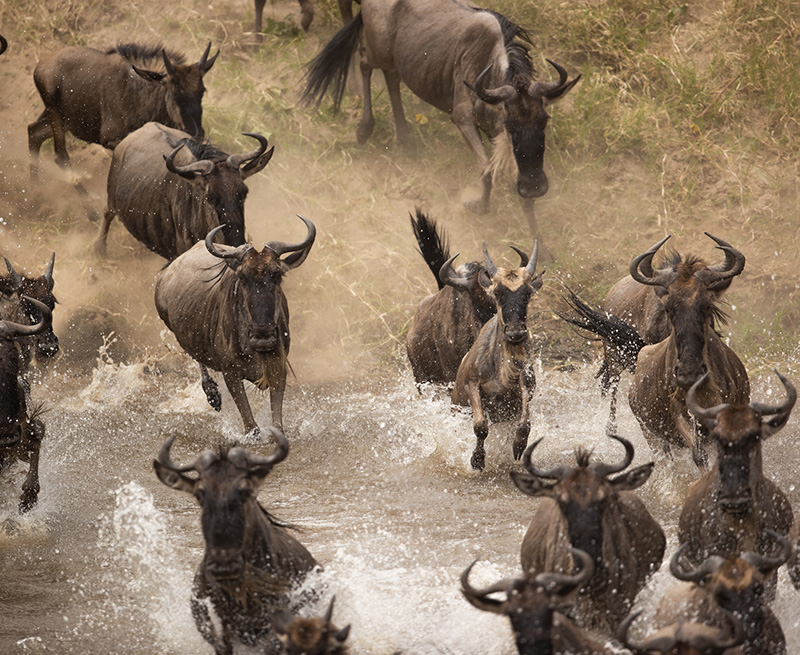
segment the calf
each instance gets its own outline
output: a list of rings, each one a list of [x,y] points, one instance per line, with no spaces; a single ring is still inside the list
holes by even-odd
[[[332,615],[335,597],[331,601],[324,618],[312,617],[314,618],[296,617],[286,623],[276,617],[276,629],[283,644],[285,655],[348,655],[350,651],[345,642],[349,636],[350,624],[339,630],[332,622]]]

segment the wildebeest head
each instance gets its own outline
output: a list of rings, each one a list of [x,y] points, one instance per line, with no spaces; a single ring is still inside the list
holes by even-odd
[[[488,66],[476,79],[474,84],[466,84],[484,102],[491,105],[502,104],[505,111],[504,126],[509,136],[518,170],[517,191],[524,198],[534,198],[544,196],[548,189],[548,180],[543,168],[545,145],[545,131],[549,118],[546,107],[564,96],[580,79],[580,74],[569,82],[566,70],[554,62],[547,60],[559,73],[559,80],[554,83],[530,82],[530,74],[514,75],[514,57],[509,53],[511,62],[507,83],[497,88],[486,88],[485,82],[492,65]]]
[[[606,565],[603,559],[603,543],[607,531],[614,530],[614,525],[608,525],[608,515],[614,512],[619,501],[618,492],[638,488],[648,480],[654,467],[652,462],[630,470],[613,478],[608,476],[624,471],[633,461],[634,453],[633,445],[627,439],[611,434],[610,437],[618,441],[624,446],[626,453],[622,461],[617,464],[611,465],[600,462],[590,462],[590,453],[580,448],[576,453],[576,466],[561,465],[550,470],[539,470],[534,467],[531,460],[532,453],[543,437],[527,447],[522,459],[528,474],[514,471],[510,474],[515,484],[523,493],[535,497],[548,497],[556,502],[566,522],[568,538],[572,547],[586,552],[592,557],[596,570],[595,575],[589,586],[597,591],[607,584]],[[555,480],[551,484],[545,480]]]
[[[193,139],[181,142],[165,159],[166,166],[169,171],[189,180],[200,188],[206,204],[216,216],[219,224],[223,227],[226,244],[233,246],[240,246],[245,243],[244,206],[248,191],[245,180],[265,167],[273,155],[274,147],[267,150],[268,142],[261,134],[245,133],[259,142],[259,146],[251,152],[228,155],[217,148],[206,142]],[[196,161],[181,166],[175,162],[175,157],[184,145],[190,150]]]
[[[718,500],[721,511],[734,515],[746,515],[752,511],[756,485],[763,482],[761,441],[778,431],[785,425],[796,401],[797,393],[793,384],[779,372],[775,371],[786,389],[787,397],[783,404],[773,406],[762,403],[751,403],[747,405],[723,404],[704,409],[697,404],[697,390],[708,380],[708,373],[701,377],[687,392],[686,405],[690,412],[707,427],[716,446],[718,457],[712,472],[717,471],[719,479]]]
[[[788,560],[792,553],[792,547],[789,538],[767,528],[766,533],[779,545],[779,553],[769,557],[753,552],[742,553],[739,557],[728,557],[712,556],[696,567],[686,567],[681,562],[681,556],[687,544],[678,549],[670,560],[670,570],[673,576],[680,580],[694,583],[704,588],[720,607],[741,617],[745,624],[746,631],[756,639],[763,633],[763,607],[766,601],[765,597],[766,581]]]
[[[170,118],[178,128],[198,137],[204,137],[202,122],[202,99],[205,92],[203,77],[211,69],[219,54],[219,50],[210,60],[208,57],[211,47],[210,41],[199,61],[193,64],[174,63],[165,49],[160,50],[166,72],[159,72],[141,68],[132,64],[133,70],[144,79],[162,85],[165,89],[166,108]]]
[[[350,624],[339,630],[332,622],[332,616],[335,597],[333,597],[324,618],[312,617],[296,617],[286,622],[286,617],[279,615],[275,617],[275,628],[283,644],[286,655],[345,655],[348,651],[345,644],[350,631]]]
[[[638,611],[629,615],[620,625],[617,632],[617,639],[636,655],[722,655],[727,649],[736,647],[744,641],[745,635],[742,622],[732,614],[725,612],[726,617],[732,628],[728,630],[697,623],[679,622],[662,629],[639,644],[630,641],[627,634],[631,625],[642,612]]]
[[[533,293],[542,287],[542,273],[535,274],[538,255],[538,239],[534,245],[533,251],[526,265],[513,269],[498,268],[493,262],[484,243],[483,248],[486,269],[488,276],[479,278],[488,293],[496,303],[498,317],[504,338],[508,344],[517,345],[525,343],[528,339],[527,316],[527,307]],[[519,253],[518,249],[513,249]]]
[[[26,322],[32,325],[42,321],[42,313],[36,304],[28,300],[32,298],[47,306],[48,310],[52,312],[57,301],[53,293],[54,282],[53,273],[55,253],[53,253],[43,275],[33,278],[19,274],[13,267],[7,257],[4,258],[8,271],[8,277],[0,277],[0,293],[10,302],[18,301],[18,308],[10,318]],[[37,334],[36,345],[36,353],[38,357],[47,358],[54,357],[59,351],[59,341],[52,329],[52,324],[48,322],[48,327]]]
[[[238,292],[242,294],[246,308],[246,321],[248,325],[248,345],[252,351],[262,354],[272,352],[279,348],[281,341],[280,329],[288,332],[287,317],[283,315],[285,308],[285,297],[281,289],[282,277],[291,269],[299,266],[304,262],[315,240],[316,229],[313,223],[302,216],[298,216],[307,226],[307,236],[301,243],[293,244],[276,241],[269,241],[260,253],[250,243],[234,248],[214,244],[214,236],[222,227],[214,228],[205,239],[206,247],[211,254],[224,260],[226,264],[236,274]]]
[[[273,453],[266,457],[253,455],[240,447],[203,452],[193,463],[181,466],[172,462],[170,452],[175,436],[166,440],[153,464],[158,478],[168,487],[194,495],[201,507],[201,523],[206,546],[205,571],[215,579],[223,581],[236,581],[242,579],[246,563],[246,549],[256,535],[258,514],[262,511],[256,499],[258,489],[274,466],[286,458],[290,446],[282,432],[271,426],[268,430],[277,445]],[[190,477],[187,472],[195,472],[198,476]]]
[[[552,653],[551,629],[554,611],[569,604],[582,586],[593,574],[594,566],[592,558],[586,553],[577,549],[572,549],[573,556],[581,563],[580,569],[574,574],[553,573],[526,574],[523,578],[508,578],[483,589],[473,588],[469,581],[469,575],[477,560],[473,561],[461,574],[462,593],[469,603],[480,610],[508,616],[518,644],[525,644],[525,651],[545,654]],[[490,597],[496,593],[506,593],[506,598],[502,600]]]
[[[640,283],[653,286],[656,293],[661,298],[672,328],[677,356],[677,362],[674,368],[674,378],[680,388],[687,389],[708,369],[703,357],[706,340],[706,329],[713,328],[715,321],[724,319],[724,315],[716,305],[717,298],[730,284],[733,278],[741,273],[745,264],[745,256],[723,240],[706,233],[726,255],[723,264],[708,266],[699,258],[689,258],[684,261],[676,254],[666,268],[653,271],[652,258],[669,237],[664,239],[645,252],[633,259],[630,264],[630,275]]]

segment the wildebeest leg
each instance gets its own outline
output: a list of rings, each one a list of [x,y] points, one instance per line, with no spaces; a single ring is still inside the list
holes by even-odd
[[[204,602],[193,595],[190,601],[191,610],[195,623],[197,629],[205,640],[215,648],[215,655],[232,655],[233,650],[231,641],[229,636],[226,644],[224,626],[222,639],[219,638],[207,607]]]
[[[489,204],[493,181],[493,175],[489,165],[489,159],[482,142],[471,111],[471,106],[463,106],[459,105],[454,110],[451,116],[452,121],[459,129],[463,137],[475,155],[482,173],[481,179],[483,188],[481,199],[465,202],[465,207],[470,211],[476,214],[482,215],[489,212]]]
[[[283,432],[282,413],[282,406],[285,388],[285,376],[278,384],[270,387],[270,401],[272,422],[273,426]]]
[[[245,430],[248,434],[252,431],[258,431],[258,426],[254,418],[244,387],[243,381],[238,372],[234,371],[223,371],[223,377],[227,387],[239,411],[243,421]]]
[[[383,70],[383,74],[386,82],[387,88],[391,103],[396,129],[397,141],[401,146],[406,147],[411,145],[409,128],[405,117],[400,89],[401,80],[398,71],[393,70]]]
[[[58,165],[63,168],[68,168],[70,164],[66,146],[65,138],[66,132],[61,116],[56,108],[47,108],[46,111],[49,123],[51,127],[54,142],[55,160]]]
[[[201,384],[209,405],[216,411],[221,411],[221,395],[217,383],[210,375],[206,367],[201,364]]]
[[[372,68],[366,58],[366,54],[362,46],[361,53],[360,67],[362,78],[363,113],[356,130],[357,142],[360,144],[364,144],[373,132],[375,122],[372,108],[371,87],[371,80]]]
[[[520,420],[517,426],[512,451],[515,460],[519,460],[522,456],[526,448],[530,432],[530,403],[535,387],[535,380],[534,371],[527,365],[520,377],[520,389],[521,397]]]
[[[254,30],[257,35],[259,41],[263,39],[262,30],[263,10],[267,0],[255,0],[254,4],[255,14]]]
[[[685,411],[679,411],[675,417],[675,424],[679,433],[681,440],[690,448],[692,456],[694,462],[701,471],[706,471],[708,464],[708,456],[700,442],[700,436],[693,421]]]
[[[308,31],[309,28],[314,16],[314,12],[312,3],[308,0],[298,0],[301,7],[301,25],[304,31]]]
[[[109,208],[106,207],[97,237],[93,245],[93,249],[96,255],[103,257],[107,255],[107,237],[110,227],[115,215],[113,211]]]
[[[27,442],[26,453],[29,460],[29,470],[25,481],[22,487],[22,492],[19,502],[19,506],[20,512],[26,512],[32,509],[36,505],[40,489],[39,476],[39,461],[41,442],[44,436],[45,430],[45,426],[41,420],[35,419],[31,424],[26,427],[27,434],[26,437]]]
[[[338,0],[338,5],[340,10],[340,14],[345,25],[350,22],[353,18],[353,14],[352,5],[353,0]]]
[[[53,136],[53,133],[45,109],[35,122],[28,125],[28,140],[30,159],[30,176],[33,181],[38,180],[38,162],[41,147],[45,141]]]
[[[485,454],[484,443],[488,435],[488,421],[483,411],[479,384],[474,383],[467,386],[467,393],[473,414],[473,429],[477,440],[476,445],[471,458],[471,464],[472,468],[483,471],[485,464]]]

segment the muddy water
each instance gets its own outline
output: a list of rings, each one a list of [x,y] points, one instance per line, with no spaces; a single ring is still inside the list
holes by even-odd
[[[451,410],[446,395],[431,387],[418,394],[406,369],[379,377],[348,383],[293,384],[285,408],[291,454],[267,479],[259,498],[272,513],[301,527],[299,536],[325,568],[308,582],[321,590],[322,606],[335,593],[337,622],[352,624],[351,643],[357,653],[471,653],[506,654],[516,652],[506,620],[471,608],[460,596],[458,576],[475,556],[481,559],[473,574],[477,584],[486,584],[517,572],[519,545],[536,502],[515,490],[507,473],[513,467],[510,426],[492,426],[485,473],[473,472],[468,465],[473,441],[469,415]],[[188,602],[191,581],[202,552],[198,512],[193,499],[160,485],[150,464],[164,438],[176,433],[175,459],[183,462],[217,441],[240,437],[240,421],[227,395],[220,415],[208,408],[190,361],[175,356],[168,366],[154,359],[121,365],[105,357],[86,376],[75,376],[58,367],[34,388],[34,396],[47,398],[47,435],[42,458],[42,491],[38,508],[19,520],[12,502],[19,476],[3,478],[2,531],[0,535],[0,653],[129,654],[212,652],[195,631]],[[601,438],[607,413],[588,367],[565,373],[539,367],[532,436],[544,436],[540,463],[547,466],[570,459],[577,444],[593,445],[597,457],[610,461],[621,457],[619,445]],[[684,491],[696,474],[688,458],[659,464],[641,494],[668,533],[670,554],[674,550],[677,517]],[[798,430],[793,423],[766,444],[766,465],[797,506],[793,446]],[[800,647],[800,613],[796,593],[782,573],[776,606],[789,640],[789,653]],[[637,446],[636,463],[652,458],[630,413],[623,407],[620,431]],[[662,568],[641,598],[645,608],[672,582]],[[269,421],[267,398],[251,394],[260,424]],[[769,379],[756,380],[754,398],[780,392]],[[250,444],[255,451],[268,452],[269,444]]]

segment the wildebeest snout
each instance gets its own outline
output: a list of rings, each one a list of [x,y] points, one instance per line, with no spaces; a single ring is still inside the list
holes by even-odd
[[[743,515],[749,513],[753,507],[752,498],[749,491],[741,495],[724,497],[720,499],[720,506],[725,513],[733,515]]]
[[[543,170],[539,168],[526,175],[522,174],[518,175],[517,184],[518,194],[524,198],[536,198],[544,196],[548,190],[548,182],[547,177]]]
[[[218,579],[235,579],[240,577],[244,569],[244,562],[241,551],[236,549],[211,548],[208,553],[209,557],[207,569],[211,575]]]
[[[268,326],[254,326],[249,333],[249,345],[257,352],[269,352],[275,349],[278,343],[277,330],[277,326],[273,324]]]
[[[528,332],[525,325],[506,325],[504,331],[506,340],[511,343],[516,344],[524,342],[528,337]]]
[[[687,390],[700,378],[707,373],[708,369],[705,363],[701,362],[699,366],[694,366],[677,364],[674,369],[674,374],[677,385],[681,388]]]

